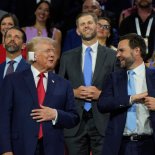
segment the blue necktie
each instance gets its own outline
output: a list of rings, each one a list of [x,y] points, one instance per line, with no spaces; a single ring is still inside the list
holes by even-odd
[[[136,104],[133,103],[132,105],[128,110],[127,115],[126,126],[128,130],[133,131],[136,129]],[[132,95],[136,94],[135,89],[134,80],[134,76],[135,72],[133,70],[129,70],[131,71],[128,71],[128,95]]]
[[[93,50],[89,47],[87,47],[85,52],[84,63],[84,71],[83,69],[84,76],[85,86],[91,86],[92,78],[92,63],[91,50]],[[89,102],[85,102],[84,107],[85,110],[88,111],[91,109],[91,103]]]

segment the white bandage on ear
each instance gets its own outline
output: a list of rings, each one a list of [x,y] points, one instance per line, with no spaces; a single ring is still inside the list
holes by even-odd
[[[33,51],[28,51],[28,61],[35,61],[35,55]]]

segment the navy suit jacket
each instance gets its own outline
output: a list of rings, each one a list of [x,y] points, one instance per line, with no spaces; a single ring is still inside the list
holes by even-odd
[[[37,92],[32,72],[30,68],[27,70],[9,75],[4,78],[3,86],[2,84],[3,89],[0,93],[0,149],[0,153],[12,151],[16,155],[34,155],[35,150],[37,145],[39,128],[39,123],[32,119],[32,116],[30,116],[32,109],[40,108],[38,102]],[[44,147],[45,155],[64,155],[64,141],[63,128],[71,128],[75,126],[79,121],[79,117],[75,109],[74,101],[74,97],[72,89],[68,81],[49,71],[48,76],[47,89],[43,105],[48,107],[57,109],[58,115],[57,121],[55,125],[52,124],[52,121],[46,121],[42,123],[43,127],[43,143]]]
[[[112,73],[107,79],[103,88],[103,91],[101,95],[98,103],[98,107],[99,111],[103,113],[110,112],[110,118],[106,132],[105,140],[103,146],[103,155],[118,155],[124,130],[126,121],[127,113],[128,108],[130,107],[129,102],[130,96],[128,95],[127,88],[127,72],[124,70],[121,71]],[[148,92],[149,96],[155,97],[155,71],[150,69],[146,68],[146,79]],[[155,140],[155,113],[154,111],[150,111],[150,116],[151,124],[153,128],[154,133],[153,131],[154,138]]]
[[[22,58],[17,67],[15,71],[15,72],[19,72],[29,68],[31,66]],[[4,76],[3,78],[4,73],[5,65],[6,67],[6,62],[5,62],[1,64],[0,65],[0,87],[2,84],[3,80]]]

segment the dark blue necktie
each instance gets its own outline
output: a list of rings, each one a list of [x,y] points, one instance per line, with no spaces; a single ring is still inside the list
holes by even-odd
[[[84,63],[84,71],[83,69],[84,76],[85,86],[91,86],[92,78],[92,64],[91,49],[92,51],[91,47],[87,47],[85,52]],[[84,107],[85,110],[88,111],[91,109],[91,103],[89,102],[85,102]]]
[[[8,62],[9,65],[6,71],[6,75],[10,74],[14,72],[14,66],[13,66],[15,62],[16,61],[12,60]]]
[[[128,130],[133,131],[136,129],[136,104],[133,103],[132,105],[128,110],[127,115],[126,126]],[[136,94],[135,89],[134,80],[134,76],[135,72],[133,70],[129,70],[131,71],[128,71],[128,95],[134,95]]]

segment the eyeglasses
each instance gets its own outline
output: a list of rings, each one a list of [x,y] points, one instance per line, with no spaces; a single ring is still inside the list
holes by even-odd
[[[103,25],[99,23],[96,24],[100,27],[98,28],[100,28],[104,30],[105,29],[106,30],[110,30],[111,26],[109,25]]]

